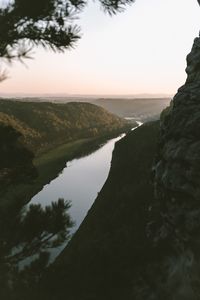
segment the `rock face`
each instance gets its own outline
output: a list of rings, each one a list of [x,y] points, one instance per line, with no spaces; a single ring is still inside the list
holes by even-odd
[[[186,71],[188,75],[185,85],[180,88],[172,101],[171,106],[161,117],[161,127],[160,150],[158,154],[158,159],[155,167],[156,181],[155,179],[157,196],[161,198],[167,196],[167,198],[176,199],[184,198],[196,200],[200,200],[200,38],[196,38],[191,52],[187,57],[187,66]]]
[[[170,241],[172,247],[176,255],[171,266],[171,273],[176,274],[176,280],[177,284],[174,295],[172,299],[199,299],[199,292],[194,288],[199,280],[199,275],[197,275],[198,266],[200,261],[199,253],[200,247],[200,38],[196,38],[190,54],[187,57],[187,66],[186,71],[188,76],[185,84],[180,88],[172,101],[170,107],[161,114],[161,126],[159,146],[156,162],[154,166],[155,178],[155,190],[156,200],[154,206],[154,214],[157,219],[157,225],[160,221],[160,226],[156,233],[153,233],[155,241]],[[170,272],[166,277],[170,278]]]

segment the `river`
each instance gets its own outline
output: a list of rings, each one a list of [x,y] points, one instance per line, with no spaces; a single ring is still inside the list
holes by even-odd
[[[123,134],[110,140],[98,150],[87,156],[67,162],[66,166],[58,176],[56,179],[52,180],[49,184],[45,185],[41,191],[32,198],[28,205],[40,203],[43,206],[49,205],[53,201],[63,198],[71,201],[71,207],[68,212],[75,223],[75,226],[71,230],[70,234],[73,234],[77,230],[97,196],[98,193],[104,184],[108,176],[114,147],[115,143],[121,139],[126,134]],[[66,244],[51,251],[51,260],[53,260],[62,250],[66,245]],[[138,122],[138,126],[140,126],[142,122]]]

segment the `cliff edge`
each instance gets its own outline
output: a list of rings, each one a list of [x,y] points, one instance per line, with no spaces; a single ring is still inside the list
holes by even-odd
[[[186,71],[188,75],[185,85],[180,88],[168,108],[161,114],[160,127],[160,133],[158,123],[145,124],[128,135],[117,144],[114,151],[110,173],[104,186],[81,226],[64,251],[46,275],[42,284],[43,291],[48,291],[48,299],[90,300],[134,300],[200,300],[200,294],[200,207],[199,203],[200,199],[200,38],[196,38],[191,52],[187,58],[187,67]]]

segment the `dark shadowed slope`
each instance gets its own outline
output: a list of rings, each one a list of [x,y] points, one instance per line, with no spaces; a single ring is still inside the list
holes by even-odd
[[[67,248],[63,252],[57,262],[52,268],[50,274],[46,279],[46,285],[45,289],[48,290],[50,299],[90,300],[132,299],[134,286],[137,280],[138,271],[148,259],[150,255],[150,247],[147,249],[149,242],[146,236],[146,227],[149,203],[153,202],[153,190],[151,182],[151,167],[155,153],[156,147],[156,139],[158,132],[158,122],[146,124],[132,132],[119,142],[116,145],[113,156],[111,170],[108,178],[103,188],[89,212],[85,220]]]

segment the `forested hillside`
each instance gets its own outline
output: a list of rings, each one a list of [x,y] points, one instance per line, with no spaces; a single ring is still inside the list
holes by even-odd
[[[167,107],[169,105],[170,99],[171,98],[149,98],[121,99],[113,98],[109,99],[105,98],[101,98],[94,101],[94,104],[98,105],[102,107],[110,112],[115,114],[121,117],[130,117],[138,120],[138,119],[144,122],[159,119],[159,116],[163,109]]]
[[[108,112],[104,109],[92,104],[86,103],[77,103],[57,104],[42,102],[43,103],[28,102],[30,103],[16,101],[0,100],[0,124],[11,126],[20,133],[21,133],[23,142],[30,150],[37,154],[53,148],[58,145],[82,138],[99,137],[97,136],[108,135],[121,130],[127,126],[129,126],[124,120]]]

